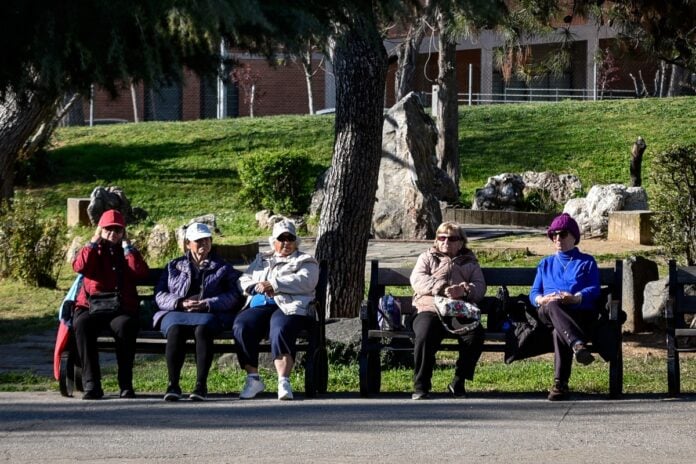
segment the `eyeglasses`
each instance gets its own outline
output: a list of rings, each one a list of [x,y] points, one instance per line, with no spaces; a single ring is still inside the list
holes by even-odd
[[[550,236],[552,239],[556,237],[557,236],[562,239],[564,239],[568,236],[569,232],[565,230],[560,230],[562,231],[554,231],[550,232]]]
[[[437,240],[442,242],[446,241],[453,242],[458,242],[462,240],[461,237],[455,236],[447,236],[443,235],[441,236],[437,236]]]
[[[277,241],[282,242],[294,242],[296,241],[296,237],[292,235],[288,234],[283,234],[276,238]]]
[[[124,229],[123,227],[117,226],[107,226],[103,228],[107,231],[117,233],[122,233]]]

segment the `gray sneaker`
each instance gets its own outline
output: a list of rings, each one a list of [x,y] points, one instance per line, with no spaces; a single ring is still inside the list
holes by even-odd
[[[247,376],[244,386],[242,390],[239,395],[239,399],[252,399],[258,394],[265,390],[265,384],[259,379]]]

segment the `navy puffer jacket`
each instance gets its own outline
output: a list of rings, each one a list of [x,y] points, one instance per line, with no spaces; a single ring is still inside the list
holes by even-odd
[[[241,273],[224,261],[212,256],[207,266],[202,269],[201,289],[199,299],[207,302],[209,312],[221,315],[231,315],[238,311],[243,301],[242,297],[238,289],[237,281]],[[187,254],[168,263],[155,289],[155,298],[159,311],[153,316],[153,327],[157,327],[160,320],[167,312],[176,310],[179,301],[185,298],[190,288],[192,277],[192,265]]]

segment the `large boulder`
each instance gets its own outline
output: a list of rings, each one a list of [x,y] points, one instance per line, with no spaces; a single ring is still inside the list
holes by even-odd
[[[106,187],[99,186],[94,188],[90,196],[90,202],[87,208],[87,213],[92,224],[96,226],[104,211],[115,209],[122,213],[127,224],[133,223],[136,219],[130,201],[121,188],[116,186]]]
[[[524,192],[525,198],[531,190],[540,190],[548,193],[551,199],[557,203],[563,204],[577,195],[582,189],[582,184],[578,177],[570,174],[558,174],[548,171],[543,172],[527,171],[521,175],[524,186]]]
[[[439,198],[448,197],[457,190],[455,183],[437,166],[435,151],[437,132],[434,122],[425,112],[416,94],[412,92],[391,108],[386,115],[383,127],[383,146],[375,204],[372,221],[372,232],[375,237],[387,239],[428,239],[433,237],[436,229],[442,220]]]
[[[579,224],[581,232],[592,236],[607,235],[609,213],[624,210],[628,207],[633,210],[642,210],[647,209],[647,195],[642,187],[633,187],[629,188],[620,184],[609,184],[607,185],[596,185],[592,187],[585,198],[575,198],[568,201],[565,206],[563,212],[570,214]]]
[[[518,174],[508,173],[504,173],[491,177],[489,177],[485,186],[481,189],[477,189],[475,193],[472,205],[472,210],[509,210],[513,211],[517,210],[522,206],[524,199],[523,193],[525,185],[522,177]]]

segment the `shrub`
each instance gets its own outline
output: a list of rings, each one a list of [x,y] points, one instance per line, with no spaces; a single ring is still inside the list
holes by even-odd
[[[53,288],[56,284],[57,272],[57,264],[62,262],[64,256],[65,232],[62,218],[56,216],[47,218],[37,217],[44,207],[43,202],[32,197],[14,198],[9,207],[0,212],[0,239],[3,245],[0,249],[0,276],[18,279],[30,285]]]
[[[653,224],[654,239],[663,249],[665,253],[681,262],[686,261],[687,265],[696,265],[696,143],[685,146],[674,146],[668,150],[655,156],[652,163],[651,175],[654,185],[651,197],[651,208],[655,213]]]
[[[522,207],[523,211],[535,212],[554,213],[563,209],[563,207],[553,199],[551,193],[544,189],[530,188],[526,194],[524,200]]]
[[[307,210],[314,185],[314,169],[307,155],[286,151],[264,152],[251,155],[240,162],[239,176],[242,186],[240,193],[240,198],[248,207],[269,209],[278,214],[302,214]]]

